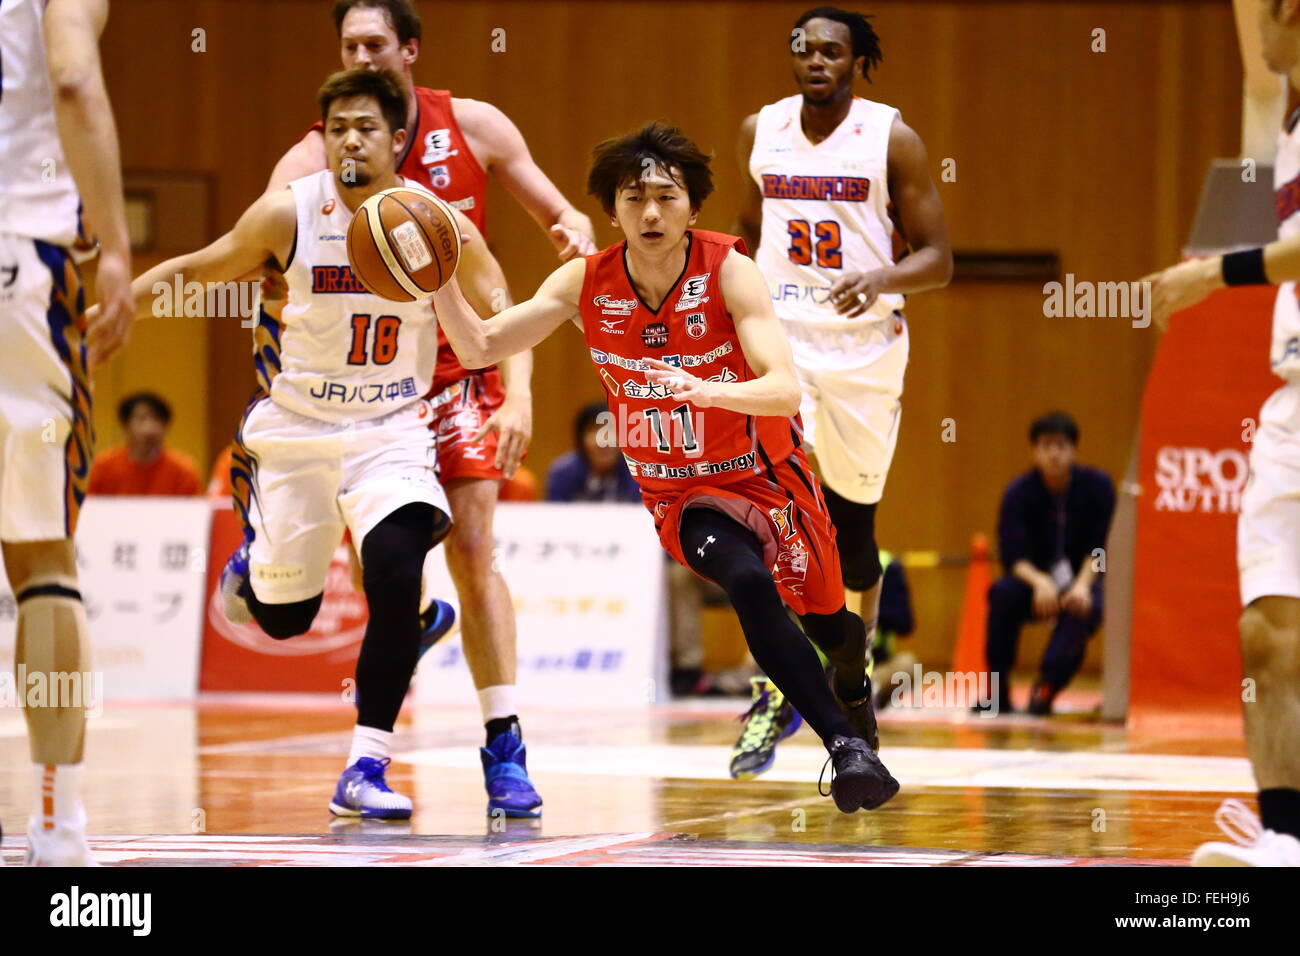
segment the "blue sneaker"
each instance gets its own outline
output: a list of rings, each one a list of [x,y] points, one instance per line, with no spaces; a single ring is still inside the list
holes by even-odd
[[[412,801],[408,797],[391,791],[385,780],[385,771],[391,761],[388,757],[381,760],[365,757],[361,757],[341,774],[329,809],[335,816],[356,817],[367,819],[409,819],[412,812]]]
[[[511,729],[496,736],[488,746],[480,749],[486,788],[489,797],[487,812],[490,817],[500,810],[506,817],[537,818],[541,816],[542,799],[533,786],[526,769],[526,749],[522,741],[519,728],[516,723]]]
[[[456,622],[455,608],[446,602],[436,599],[420,614],[421,634],[419,649],[420,658],[449,632]]]
[[[238,549],[233,552],[222,571],[219,584],[223,602],[223,608],[227,619],[234,623],[242,624],[250,622],[254,619],[245,597],[239,593],[248,587],[249,575],[249,551],[250,539],[246,537]]]

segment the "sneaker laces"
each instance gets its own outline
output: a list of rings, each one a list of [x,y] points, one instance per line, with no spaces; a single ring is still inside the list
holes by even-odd
[[[1259,819],[1244,802],[1236,799],[1228,799],[1223,802],[1215,813],[1215,821],[1222,832],[1239,845],[1248,847],[1256,845],[1264,834],[1264,829]]]
[[[775,717],[780,708],[771,706],[771,690],[765,688],[747,711],[737,719],[746,722],[738,747],[743,748],[756,746],[764,741],[773,731],[775,724]]]
[[[386,783],[385,772],[392,759],[387,757],[375,760],[373,764],[363,767],[362,772],[365,781],[383,792],[392,792]]]

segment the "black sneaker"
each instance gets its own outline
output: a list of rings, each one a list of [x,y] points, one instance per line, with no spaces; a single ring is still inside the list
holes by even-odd
[[[1033,686],[1028,707],[1028,713],[1035,716],[1046,716],[1052,714],[1052,705],[1058,689],[1044,681],[1038,681]]]
[[[819,776],[819,794],[832,796],[838,809],[845,813],[852,813],[860,809],[874,810],[884,804],[898,792],[899,784],[863,739],[836,736],[831,741],[827,763],[833,766],[829,791],[821,792],[822,778]]]
[[[827,671],[828,683],[836,702],[849,721],[857,736],[865,740],[873,752],[879,752],[879,734],[873,704],[870,685],[865,686],[863,698],[852,701],[847,701],[841,698],[836,687],[835,668],[832,664]]]
[[[776,743],[797,731],[802,722],[802,718],[777,687],[766,677],[751,677],[753,698],[751,706],[741,718],[745,725],[732,753],[729,770],[732,778],[750,778],[765,772],[774,763]]]

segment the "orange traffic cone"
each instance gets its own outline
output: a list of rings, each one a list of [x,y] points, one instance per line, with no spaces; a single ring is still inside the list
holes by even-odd
[[[971,539],[970,558],[951,670],[957,673],[983,673],[986,669],[985,641],[987,610],[987,594],[992,582],[992,570],[987,536],[977,532]]]

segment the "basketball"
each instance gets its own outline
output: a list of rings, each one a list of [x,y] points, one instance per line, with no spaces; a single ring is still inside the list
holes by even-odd
[[[356,212],[349,225],[346,243],[348,261],[355,276],[370,293],[392,301],[407,302],[430,297],[450,279],[456,270],[460,254],[460,235],[452,208],[429,191],[397,186],[368,198]]]

